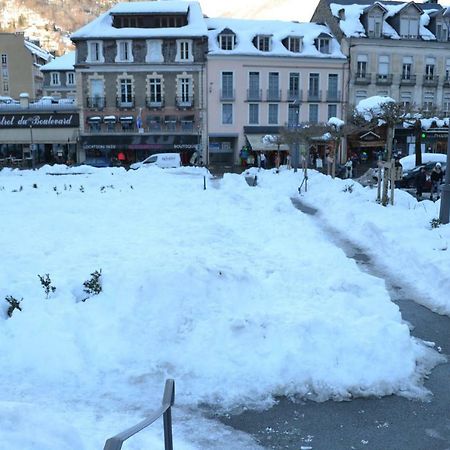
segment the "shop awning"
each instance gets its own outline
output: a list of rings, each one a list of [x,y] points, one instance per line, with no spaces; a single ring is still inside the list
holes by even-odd
[[[106,123],[116,123],[117,121],[117,117],[114,115],[108,115],[110,116],[105,116],[103,117],[103,121]]]
[[[246,137],[253,151],[278,151],[276,150],[284,151],[288,151],[290,147],[286,144],[281,144],[278,149],[278,144],[263,143],[263,139],[267,134],[245,134]],[[271,135],[274,136],[279,136],[277,135]]]
[[[90,116],[92,117],[87,117],[87,119],[86,119],[88,123],[100,123],[101,121],[101,117],[99,116]]]
[[[134,117],[132,116],[121,116],[119,120],[121,121],[119,122],[126,123],[132,123],[134,121]]]

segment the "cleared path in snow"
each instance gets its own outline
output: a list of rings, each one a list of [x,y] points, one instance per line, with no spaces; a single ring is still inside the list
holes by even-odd
[[[269,410],[260,412],[246,411],[238,415],[229,415],[219,418],[222,422],[238,430],[250,433],[264,447],[273,449],[318,450],[364,449],[369,450],[450,450],[450,366],[448,362],[435,367],[432,371],[425,385],[433,394],[428,401],[409,400],[398,396],[392,396],[380,398],[363,398],[342,402],[327,401],[322,403],[306,400],[294,403],[286,398],[280,398],[278,404]],[[357,262],[361,270],[385,280],[391,298],[400,308],[403,319],[410,324],[411,334],[418,338],[435,343],[437,349],[445,355],[450,355],[450,317],[437,315],[414,301],[414,293],[410,292],[407,287],[399,285],[393,274],[385,273],[378,269],[366,252],[331,228],[323,226],[324,230],[336,245],[343,249],[347,256]],[[319,217],[316,210],[301,203],[299,199],[293,199],[293,205],[304,213]]]

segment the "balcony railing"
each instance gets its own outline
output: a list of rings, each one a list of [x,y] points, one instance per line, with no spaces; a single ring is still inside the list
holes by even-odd
[[[416,84],[416,75],[406,74],[402,74],[400,80],[400,85],[405,86],[411,86]]]
[[[298,103],[302,101],[303,97],[303,92],[302,90],[294,89],[288,89],[287,92],[287,101],[290,102],[296,102]]]
[[[235,99],[235,90],[233,89],[222,89],[224,90],[220,90],[220,100],[223,101],[234,101]]]
[[[147,120],[147,123],[143,125],[144,133],[159,133],[164,134],[168,133],[183,134],[196,134],[200,125],[200,122],[193,120],[159,119],[161,120]],[[127,124],[122,124],[118,122],[114,124],[97,123],[99,124],[87,124],[84,131],[85,134],[96,134],[100,135],[111,134],[137,134],[139,131],[135,123]]]
[[[321,101],[322,97],[322,91],[313,89],[314,90],[308,90],[308,101],[319,102]]]
[[[262,101],[262,90],[260,89],[248,89],[247,92],[247,101],[251,101],[255,102]]]
[[[392,84],[393,76],[392,74],[378,74],[380,73],[376,74],[376,84],[379,85],[390,85]]]
[[[367,85],[371,83],[371,74],[369,73],[364,72],[362,73],[356,73],[354,83],[360,85]]]
[[[116,100],[116,106],[121,109],[129,109],[134,108],[135,102],[135,97],[131,96],[126,96],[122,97],[117,97]]]
[[[438,84],[439,77],[436,75],[425,74],[423,77],[423,86],[432,87],[436,87]]]
[[[159,99],[151,98],[147,97],[146,100],[146,104],[147,108],[152,109],[162,109],[164,106],[164,100],[162,97]]]
[[[87,107],[87,108],[91,109],[95,109],[102,110],[106,105],[106,101],[105,97],[99,97],[95,96],[97,97],[87,97],[86,101]]]
[[[336,90],[327,90],[327,101],[330,102],[340,102],[341,100],[341,92]]]
[[[193,108],[194,104],[194,100],[192,95],[188,96],[177,96],[176,99],[176,104],[177,108],[182,109],[188,109]]]
[[[281,100],[281,90],[277,89],[268,89],[266,95],[267,101],[272,102],[280,102]]]

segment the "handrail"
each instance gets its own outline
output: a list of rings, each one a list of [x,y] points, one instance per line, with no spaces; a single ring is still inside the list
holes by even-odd
[[[165,450],[173,450],[172,429],[171,408],[174,404],[175,396],[175,381],[172,379],[167,379],[165,383],[165,387],[162,402],[162,406],[148,418],[110,438],[105,443],[104,450],[121,450],[123,444],[126,440],[150,425],[163,415],[164,437]]]

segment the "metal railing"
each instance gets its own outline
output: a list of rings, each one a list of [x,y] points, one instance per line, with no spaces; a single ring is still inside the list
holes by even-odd
[[[128,439],[153,423],[163,415],[164,439],[164,450],[173,450],[172,427],[171,407],[174,405],[175,395],[175,382],[172,378],[165,381],[165,387],[162,402],[162,406],[151,416],[132,427],[108,439],[105,443],[103,450],[121,450],[124,442]]]

